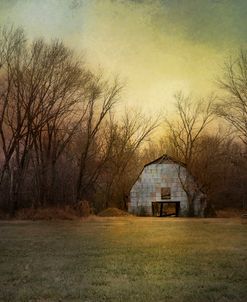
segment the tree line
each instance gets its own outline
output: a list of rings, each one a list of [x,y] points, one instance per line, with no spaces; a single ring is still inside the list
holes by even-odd
[[[29,43],[22,28],[2,28],[0,35],[0,208],[14,215],[19,208],[70,205],[74,206],[82,201],[88,201],[92,210],[97,212],[110,206],[116,206],[123,209],[127,208],[129,190],[144,164],[165,152],[186,163],[188,168],[197,179],[200,186],[208,196],[208,204],[218,207],[241,207],[245,202],[247,191],[245,187],[246,180],[247,108],[247,53],[243,50],[236,60],[228,60],[224,68],[224,74],[217,82],[224,92],[223,97],[211,96],[198,100],[179,92],[175,97],[176,116],[172,119],[167,116],[148,117],[140,111],[127,108],[122,114],[117,111],[123,87],[118,79],[106,80],[102,72],[92,72],[86,63],[60,41],[55,40],[49,43],[41,39]],[[218,130],[219,118],[226,121],[225,129]],[[160,139],[153,139],[152,134],[159,126]],[[193,197],[188,189],[188,198],[193,204]]]

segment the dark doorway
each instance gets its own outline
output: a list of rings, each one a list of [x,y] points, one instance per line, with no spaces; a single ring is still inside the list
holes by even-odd
[[[180,204],[180,202],[178,201],[163,201],[159,202],[152,202],[152,212],[153,216],[160,217],[169,217],[167,216],[177,217],[179,216]]]

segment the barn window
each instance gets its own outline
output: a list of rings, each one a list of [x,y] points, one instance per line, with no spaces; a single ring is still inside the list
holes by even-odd
[[[162,187],[161,190],[161,199],[171,199],[171,191],[169,187]]]

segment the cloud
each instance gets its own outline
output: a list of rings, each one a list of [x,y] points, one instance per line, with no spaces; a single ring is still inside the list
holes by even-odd
[[[0,2],[0,22],[21,25],[25,28],[30,38],[43,36],[47,39],[57,37],[63,39],[68,45],[80,52],[85,51],[90,65],[95,67],[99,65],[109,73],[118,74],[128,82],[125,95],[127,101],[131,103],[137,103],[148,108],[158,107],[165,103],[169,107],[169,101],[176,90],[182,89],[186,91],[193,90],[200,94],[204,94],[214,89],[213,80],[226,55],[245,45],[247,36],[246,28],[247,2],[238,0],[233,1],[227,0],[218,1],[204,0],[142,0],[136,1],[124,0],[59,0],[14,0]]]

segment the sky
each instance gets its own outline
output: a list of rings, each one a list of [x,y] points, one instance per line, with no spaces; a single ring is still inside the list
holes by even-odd
[[[43,37],[48,40],[55,38],[62,39],[67,45],[84,55],[91,69],[102,69],[107,77],[118,76],[125,85],[121,102],[143,108],[148,111],[158,111],[162,108],[171,108],[174,94],[181,89],[185,94],[190,93],[199,96],[204,96],[216,90],[215,80],[222,72],[222,65],[229,55],[234,55],[242,48],[247,46],[247,0],[241,0],[122,0],[0,0],[0,25],[7,25],[22,26],[30,39]]]

